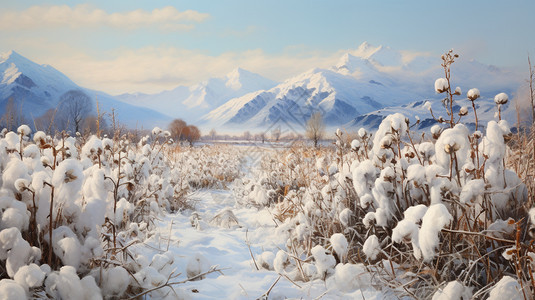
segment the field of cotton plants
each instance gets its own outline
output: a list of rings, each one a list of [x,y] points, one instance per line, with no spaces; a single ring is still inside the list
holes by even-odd
[[[22,124],[15,132],[2,131],[0,141],[0,299],[48,298],[61,299],[282,299],[286,298],[327,299],[532,299],[535,291],[535,211],[533,207],[533,139],[523,130],[513,134],[509,122],[501,120],[500,109],[509,99],[504,93],[495,96],[497,118],[472,130],[463,124],[463,116],[477,113],[476,106],[454,111],[454,99],[464,96],[459,88],[451,88],[449,69],[455,58],[451,52],[443,56],[445,77],[436,81],[434,90],[444,95],[444,114],[428,132],[413,132],[411,121],[398,113],[386,117],[376,132],[336,130],[334,144],[317,148],[301,142],[274,147],[267,144],[181,146],[171,140],[169,132],[156,128],[148,135],[137,139],[127,134],[75,136],[60,134],[51,137]],[[465,96],[473,103],[481,101],[478,89],[470,89]]]

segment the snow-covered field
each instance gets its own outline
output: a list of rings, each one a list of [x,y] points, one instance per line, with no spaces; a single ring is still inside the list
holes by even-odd
[[[399,113],[388,115],[374,133],[362,128],[352,135],[337,129],[335,145],[315,149],[300,142],[269,144],[239,143],[235,145],[220,144],[184,147],[172,143],[169,132],[154,128],[151,134],[141,138],[117,133],[113,137],[48,135],[22,124],[16,132],[1,131],[0,143],[0,299],[46,298],[63,299],[141,298],[160,299],[414,299],[532,299],[535,287],[535,209],[528,193],[533,167],[532,141],[513,138],[508,122],[498,118],[472,130],[460,121],[469,110],[455,111],[453,99],[462,93],[449,87],[449,79],[439,78],[435,85],[436,92],[445,94],[446,118],[423,133],[411,132],[411,121]],[[509,99],[506,94],[498,94],[494,99],[498,112]],[[480,102],[479,91],[469,90],[467,99]]]

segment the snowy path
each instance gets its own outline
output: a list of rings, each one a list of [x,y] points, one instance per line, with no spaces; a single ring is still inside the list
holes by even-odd
[[[186,279],[186,270],[188,262],[198,254],[202,255],[210,265],[218,265],[223,274],[215,273],[210,274],[204,279],[175,286],[175,290],[182,290],[182,295],[187,294],[193,299],[256,299],[264,294],[279,277],[276,272],[263,269],[256,270],[246,242],[246,232],[252,251],[256,258],[264,251],[278,252],[278,247],[284,248],[285,237],[276,233],[275,224],[269,212],[263,209],[237,207],[232,191],[224,190],[202,190],[193,195],[196,211],[202,220],[203,229],[199,230],[191,226],[190,220],[191,212],[180,214],[168,214],[158,221],[156,233],[143,244],[136,245],[135,252],[140,251],[150,260],[156,253],[161,253],[167,249],[174,254],[175,260],[173,266],[181,275],[171,281],[180,281]],[[269,299],[283,299],[287,298],[314,299],[320,297],[324,299],[382,299],[381,293],[373,290],[357,291],[350,294],[341,295],[334,287],[329,288],[329,284],[319,280],[307,283],[299,282],[300,288],[282,276],[270,293]],[[229,229],[207,224],[217,213],[228,208],[232,209],[240,224]],[[251,160],[245,167],[251,167]],[[171,239],[168,246],[169,235]]]

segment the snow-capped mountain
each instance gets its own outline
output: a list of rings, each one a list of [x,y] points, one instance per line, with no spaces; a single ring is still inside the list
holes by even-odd
[[[329,126],[338,126],[346,124],[353,126],[365,124],[365,128],[378,126],[377,120],[382,119],[382,112],[404,110],[408,110],[408,114],[414,116],[416,110],[408,108],[408,104],[435,96],[433,89],[433,83],[436,78],[444,76],[440,57],[435,57],[425,53],[416,53],[400,52],[384,46],[375,47],[365,42],[355,50],[345,53],[334,66],[328,69],[314,69],[289,79],[268,90],[254,92],[231,100],[203,116],[200,123],[205,127],[225,127],[231,129],[264,129],[274,126],[282,126],[301,131],[312,113],[318,111],[322,113],[325,123]],[[494,92],[501,91],[511,92],[517,88],[520,81],[517,73],[482,64],[473,60],[463,60],[459,58],[452,68],[452,85],[459,83],[465,89],[476,87],[486,91],[488,96]],[[388,106],[393,108],[385,110]]]
[[[358,115],[373,111],[386,106],[401,104],[419,97],[379,81],[362,81],[352,76],[326,69],[314,69],[286,81],[269,90],[251,93],[241,97],[233,99],[202,117],[204,121],[214,126],[241,127],[264,128],[277,122],[281,122],[288,125],[304,125],[312,113],[319,111],[323,114],[324,120],[328,125],[344,124]],[[391,89],[396,89],[396,93]]]
[[[49,109],[57,107],[61,95],[70,90],[83,90],[90,98],[98,100],[100,111],[110,113],[114,108],[118,122],[130,127],[147,128],[157,125],[161,126],[170,122],[170,117],[150,109],[142,109],[138,107],[126,104],[117,100],[113,97],[102,92],[86,89],[77,85],[61,72],[48,65],[40,65],[26,58],[14,51],[11,51],[0,55],[0,111],[3,115],[6,103],[12,98],[22,113],[28,112],[27,118],[37,118]],[[93,109],[96,110],[96,106],[93,102]]]
[[[211,78],[195,85],[189,87],[183,86],[179,86],[175,89],[155,94],[123,94],[116,97],[126,103],[138,106],[151,108],[174,117],[182,118],[188,122],[194,122],[198,120],[200,116],[222,105],[231,99],[242,96],[251,92],[272,88],[276,83],[259,75],[240,68],[237,68],[222,78]]]

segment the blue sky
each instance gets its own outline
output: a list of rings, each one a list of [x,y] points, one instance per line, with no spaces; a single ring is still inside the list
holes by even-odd
[[[399,50],[428,53],[438,56],[452,47],[464,57],[499,66],[525,67],[527,53],[535,53],[535,40],[530,30],[535,27],[535,1],[426,1],[277,1],[198,1],[8,1],[2,0],[0,16],[0,51],[15,50],[37,62],[51,64],[83,86],[103,90],[113,94],[138,91],[153,92],[183,84],[191,84],[212,76],[221,76],[240,66],[275,80],[281,80],[313,67],[327,67],[335,63],[342,52],[357,48],[364,40],[373,45],[384,45]],[[175,9],[163,11],[153,11],[170,6]]]

